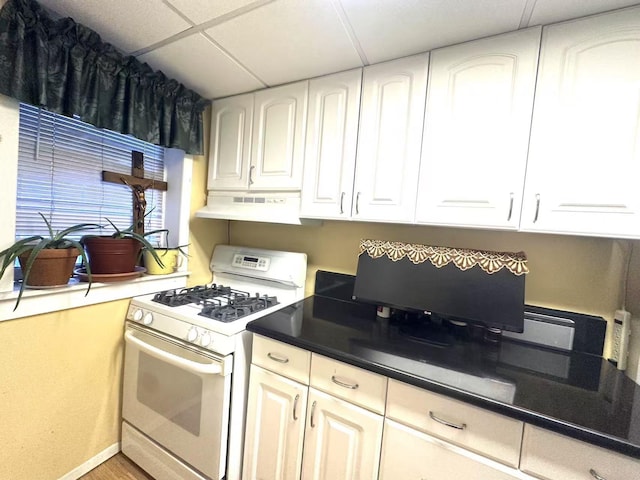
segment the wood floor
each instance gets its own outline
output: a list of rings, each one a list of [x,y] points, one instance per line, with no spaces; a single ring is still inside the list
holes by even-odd
[[[121,453],[114,456],[85,475],[78,480],[153,480],[153,479]]]

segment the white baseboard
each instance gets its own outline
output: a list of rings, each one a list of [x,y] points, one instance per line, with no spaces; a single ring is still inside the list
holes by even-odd
[[[116,442],[90,459],[66,474],[62,476],[59,480],[76,480],[113,456],[117,454],[120,450],[120,442]]]

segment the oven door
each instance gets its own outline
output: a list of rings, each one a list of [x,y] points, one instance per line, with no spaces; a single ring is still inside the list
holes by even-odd
[[[135,327],[128,324],[125,330],[125,351],[123,395],[123,418],[162,447],[211,479],[218,480],[224,477],[227,448],[232,361],[232,356],[221,357],[182,343],[164,335]]]

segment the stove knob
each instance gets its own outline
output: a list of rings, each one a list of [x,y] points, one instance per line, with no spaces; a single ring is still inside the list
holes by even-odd
[[[143,316],[142,321],[142,323],[145,325],[151,325],[151,324],[153,321],[153,317],[152,313],[148,312]]]
[[[197,327],[191,327],[187,335],[187,340],[190,342],[195,342],[198,336],[198,330],[195,328]]]
[[[132,317],[134,321],[139,322],[142,320],[143,316],[143,311],[140,309],[138,309],[133,312]]]
[[[212,340],[211,335],[209,332],[205,332],[201,337],[200,341],[202,346],[206,347],[210,344]]]

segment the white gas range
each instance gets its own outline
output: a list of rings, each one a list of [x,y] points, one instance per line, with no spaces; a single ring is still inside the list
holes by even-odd
[[[213,275],[212,284],[177,290],[172,290],[133,298],[128,310],[125,334],[126,345],[123,398],[122,451],[158,480],[240,480],[241,473],[248,378],[252,335],[245,331],[246,323],[304,298],[307,259],[305,254],[220,245],[215,248],[210,265]]]

